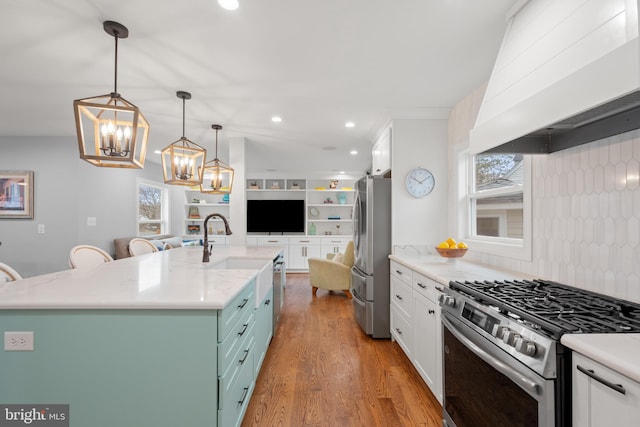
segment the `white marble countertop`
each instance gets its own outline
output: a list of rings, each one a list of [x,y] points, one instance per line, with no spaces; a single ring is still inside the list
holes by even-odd
[[[487,280],[533,279],[533,277],[517,272],[490,267],[477,264],[458,259],[451,261],[438,255],[424,254],[394,254],[389,256],[390,260],[395,261],[412,269],[438,282],[443,285],[448,286],[450,280],[464,281]]]
[[[640,334],[565,334],[561,339],[561,343],[575,351],[640,383],[640,364],[638,361],[638,354],[640,354]]]
[[[561,339],[561,343],[575,351],[640,383],[640,364],[637,356],[640,352],[640,334],[566,334]],[[534,279],[535,277],[517,272],[485,266],[458,259],[454,261],[450,261],[437,255],[422,253],[412,253],[408,251],[388,256],[390,260],[395,261],[436,281],[443,285],[448,286],[450,280],[496,280],[519,279]]]
[[[247,283],[257,275],[257,269],[244,269],[225,270],[212,268],[215,263],[231,257],[271,260],[283,249],[275,246],[230,246],[214,248],[210,263],[202,264],[202,247],[187,247],[122,259],[93,268],[68,270],[0,284],[0,309],[221,309],[241,291]]]

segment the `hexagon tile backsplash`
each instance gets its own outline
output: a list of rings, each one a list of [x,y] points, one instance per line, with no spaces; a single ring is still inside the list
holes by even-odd
[[[515,261],[482,254],[480,261],[496,266],[521,271],[540,277],[629,300],[640,302],[640,131],[633,131],[548,155],[533,156],[532,186],[533,262]]]

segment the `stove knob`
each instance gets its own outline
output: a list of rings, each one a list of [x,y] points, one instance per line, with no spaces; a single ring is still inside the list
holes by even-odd
[[[516,332],[507,328],[506,329],[502,338],[504,343],[508,345],[513,346],[515,345],[515,340],[521,336]]]
[[[441,295],[440,298],[440,302],[444,305],[451,307],[455,307],[456,302],[454,297],[453,297],[449,295]]]
[[[504,332],[509,329],[506,326],[494,325],[491,333],[492,333],[493,336],[499,338],[497,339],[502,339],[503,337]]]
[[[536,353],[536,347],[534,343],[526,340],[522,337],[518,337],[515,341],[515,347],[516,351],[529,356],[534,356]]]

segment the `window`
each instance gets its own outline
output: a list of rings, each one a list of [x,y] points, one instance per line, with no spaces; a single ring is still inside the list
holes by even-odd
[[[138,235],[142,236],[168,233],[168,209],[169,203],[167,186],[156,182],[138,179],[137,192],[137,205],[138,209],[137,216],[137,221]]]
[[[467,240],[472,241],[475,248],[482,252],[528,260],[531,256],[531,219],[530,196],[530,159],[520,154],[482,154],[471,156],[465,153],[466,161],[459,163],[466,164],[461,172],[461,177],[466,183],[466,194],[461,199],[461,206],[464,210],[461,217],[467,224],[461,224],[466,230]]]

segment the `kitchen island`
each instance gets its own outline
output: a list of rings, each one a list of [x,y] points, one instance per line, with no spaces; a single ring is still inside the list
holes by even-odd
[[[0,285],[0,331],[5,332],[33,332],[33,351],[8,351],[5,336],[5,351],[0,353],[0,404],[69,404],[71,426],[197,426],[236,425],[240,423],[255,383],[254,353],[255,349],[254,330],[255,293],[272,291],[255,289],[258,269],[231,268],[225,261],[233,258],[236,268],[242,259],[271,261],[282,249],[275,247],[238,247],[216,248],[208,264],[202,264],[202,247],[187,247],[110,262],[93,269],[76,269],[21,280]]]

